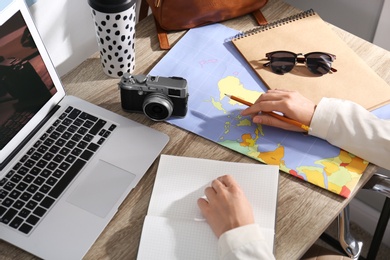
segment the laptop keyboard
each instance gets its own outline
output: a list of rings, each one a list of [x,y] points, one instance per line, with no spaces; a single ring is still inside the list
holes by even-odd
[[[0,222],[20,231],[28,235],[34,227],[52,206],[83,167],[115,129],[116,125],[108,123],[106,121],[72,107],[68,107],[64,113],[55,122],[14,166],[0,182]]]

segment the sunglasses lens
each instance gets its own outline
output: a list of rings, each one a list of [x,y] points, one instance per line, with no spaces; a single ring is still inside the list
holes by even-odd
[[[309,70],[313,73],[322,75],[326,74],[330,71],[332,63],[332,59],[328,54],[322,53],[312,53],[306,55],[306,65]]]
[[[271,67],[272,71],[278,74],[283,74],[292,70],[295,65],[296,59],[296,58],[295,54],[287,52],[276,52],[271,55],[270,62]]]

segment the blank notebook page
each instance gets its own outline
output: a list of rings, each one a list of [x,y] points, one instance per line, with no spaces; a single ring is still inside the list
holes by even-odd
[[[212,259],[217,255],[217,239],[204,219],[197,205],[197,200],[204,195],[204,189],[211,184],[213,179],[226,174],[232,175],[240,185],[253,207],[256,222],[264,230],[263,234],[268,242],[269,247],[273,250],[279,171],[277,166],[262,165],[257,163],[253,164],[237,163],[192,158],[161,155],[158,170],[146,219],[144,224],[138,256],[138,259],[151,259],[165,253],[168,257],[164,257],[160,259],[205,259],[199,255],[208,256]],[[149,247],[153,244],[153,249]]]

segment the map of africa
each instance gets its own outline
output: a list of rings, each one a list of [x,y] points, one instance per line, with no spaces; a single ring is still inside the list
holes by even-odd
[[[175,75],[187,79],[189,94],[187,117],[167,120],[172,124],[192,132],[226,147],[267,164],[279,165],[281,171],[285,172],[347,198],[356,185],[368,164],[369,163],[320,139],[301,133],[287,131],[271,127],[253,124],[250,117],[244,117],[239,114],[246,106],[228,98],[225,94],[238,96],[250,102],[254,102],[267,89],[258,77],[253,72],[231,43],[227,39],[239,32],[220,24],[216,24],[190,30],[183,37],[151,71],[150,75],[170,77]]]

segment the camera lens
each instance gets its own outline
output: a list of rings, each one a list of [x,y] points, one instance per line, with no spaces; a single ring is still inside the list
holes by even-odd
[[[144,99],[143,106],[143,110],[146,116],[153,120],[158,121],[164,120],[170,117],[173,111],[173,104],[169,97],[163,94],[159,93],[151,93]]]

